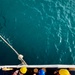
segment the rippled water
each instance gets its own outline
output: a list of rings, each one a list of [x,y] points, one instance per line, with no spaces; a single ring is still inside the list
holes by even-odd
[[[5,38],[9,40],[10,43],[18,52],[23,54],[24,56],[24,58],[28,64],[75,64],[75,1],[73,0],[10,0],[0,0],[0,34],[5,37]],[[6,64],[11,63],[9,64],[14,64],[19,62],[17,59],[16,54],[4,44],[5,43],[0,42],[1,48],[0,46],[0,50],[1,56],[0,54],[0,58],[1,60],[2,56],[6,56],[6,57],[0,64]],[[1,51],[5,51],[4,52],[1,53]],[[10,54],[10,58],[9,56]],[[5,55],[4,53],[5,52]],[[7,61],[8,60],[10,61]],[[14,61],[16,62],[13,62]]]

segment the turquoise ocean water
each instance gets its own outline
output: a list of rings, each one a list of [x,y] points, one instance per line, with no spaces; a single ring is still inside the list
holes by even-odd
[[[43,64],[75,64],[75,1],[73,0],[0,0],[0,35],[2,35],[16,50],[20,53],[24,55],[24,59],[27,63],[28,64],[32,65]],[[0,40],[0,65],[11,65],[18,64],[20,63],[18,59],[17,60],[17,56],[5,43]]]

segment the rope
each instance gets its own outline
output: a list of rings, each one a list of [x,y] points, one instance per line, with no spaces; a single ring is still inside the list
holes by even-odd
[[[22,63],[23,64],[27,65],[23,58],[23,55],[19,54],[7,41],[0,35],[0,37],[11,49],[15,52],[18,57],[18,58]]]
[[[12,49],[18,56],[20,54],[7,42],[0,34],[0,38]]]

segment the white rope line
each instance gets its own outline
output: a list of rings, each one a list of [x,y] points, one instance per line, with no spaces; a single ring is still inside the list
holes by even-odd
[[[18,56],[20,54],[7,42],[0,34],[0,38],[12,49]]]
[[[15,68],[21,68],[19,67],[26,66],[28,68],[75,68],[75,65],[13,65],[9,66],[11,65],[7,65],[5,66],[0,66],[0,68],[7,67],[8,67],[12,68],[10,67]]]
[[[0,34],[0,38],[12,49],[17,55],[17,56],[21,55],[9,44]],[[23,63],[21,64],[26,64],[27,65],[23,58],[18,59]]]

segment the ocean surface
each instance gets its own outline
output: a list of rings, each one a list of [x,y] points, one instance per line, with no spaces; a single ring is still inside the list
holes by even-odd
[[[24,55],[24,59],[27,63],[27,64],[31,65],[46,64],[67,64],[67,65],[71,64],[71,65],[75,64],[75,0],[0,0],[0,35],[2,35],[9,43],[11,45],[16,49],[19,53]],[[20,64],[20,62],[17,57],[17,56],[13,50],[8,47],[0,38],[0,65],[9,65]]]

